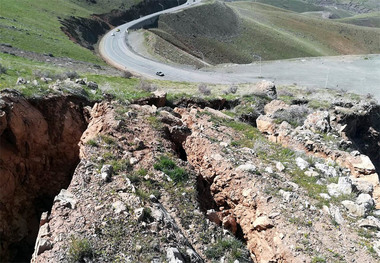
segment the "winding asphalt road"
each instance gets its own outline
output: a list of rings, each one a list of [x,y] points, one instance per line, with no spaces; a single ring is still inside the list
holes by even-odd
[[[177,81],[214,83],[228,84],[253,83],[265,78],[271,80],[280,85],[287,85],[297,83],[297,85],[312,88],[334,88],[347,90],[362,94],[372,93],[380,103],[380,55],[364,55],[308,58],[304,58],[287,60],[269,61],[261,63],[257,62],[244,65],[228,64],[205,68],[199,70],[175,65],[169,65],[144,57],[133,50],[129,42],[127,31],[146,20],[152,19],[164,13],[175,12],[201,4],[200,0],[190,0],[182,5],[155,13],[124,24],[109,32],[102,38],[99,48],[101,56],[111,65],[122,70],[127,70],[144,77]],[[159,77],[154,74],[158,71],[164,72],[165,77]]]

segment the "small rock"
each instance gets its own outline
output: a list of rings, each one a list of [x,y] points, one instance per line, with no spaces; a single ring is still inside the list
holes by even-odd
[[[149,196],[149,197],[151,201],[151,202],[156,203],[158,203],[158,200],[156,196],[152,194]]]
[[[280,196],[281,194],[283,198],[286,202],[289,202],[293,200],[294,199],[298,198],[298,195],[292,192],[285,191],[281,189],[279,192]]]
[[[253,228],[254,229],[260,231],[265,230],[274,226],[273,222],[266,216],[261,216],[257,218],[256,219],[252,224]]]
[[[354,191],[361,193],[372,195],[373,191],[374,191],[374,187],[372,183],[367,181],[361,180],[355,180],[355,179],[352,181],[353,185]]]
[[[24,78],[20,77],[19,77],[16,82],[16,85],[20,85],[27,84],[27,82]]]
[[[371,216],[366,217],[368,218],[363,219],[358,222],[359,227],[369,228],[373,228],[379,230],[380,230],[380,220],[375,217]]]
[[[328,194],[324,193],[320,193],[320,196],[325,199],[328,200],[332,199],[331,198]]]
[[[359,205],[364,205],[364,207],[368,210],[372,209],[375,205],[375,203],[371,196],[368,194],[361,194],[357,197],[356,202]]]
[[[88,81],[87,83],[87,87],[94,90],[98,89],[98,84],[97,83],[92,81]]]
[[[319,173],[311,170],[309,170],[304,173],[306,176],[313,177],[318,177],[319,175]]]
[[[116,214],[118,214],[122,213],[127,210],[126,205],[121,201],[117,201],[113,203],[112,206],[114,209]]]
[[[342,200],[342,205],[347,209],[349,213],[355,216],[361,217],[365,216],[366,212],[364,205],[359,205],[357,204],[352,201],[348,200],[344,200],[343,202]]]
[[[181,254],[177,248],[176,248],[171,247],[167,249],[166,254],[167,259],[168,263],[180,263],[185,262]]]
[[[317,169],[323,173],[326,177],[337,177],[338,175],[334,167],[324,164],[320,163],[316,163],[315,165],[316,169]]]
[[[103,165],[103,167],[101,169],[101,176],[103,180],[103,181],[108,182],[110,181],[112,176],[113,170],[113,166],[111,165]]]
[[[359,151],[355,150],[351,152],[350,151],[350,155],[355,157],[356,156],[360,156],[361,153]]]
[[[281,172],[285,170],[285,166],[280,162],[277,162],[276,165],[276,169]]]
[[[77,200],[74,195],[65,189],[61,189],[60,193],[54,198],[54,203],[57,202],[61,202],[63,206],[70,207],[68,208],[75,209],[77,201]]]
[[[49,239],[45,239],[43,238],[39,240],[38,245],[37,252],[38,250],[37,255],[39,255],[45,251],[48,250],[52,249],[53,246],[50,240]]]
[[[241,165],[240,166],[236,168],[238,170],[250,172],[254,172],[256,171],[256,167],[252,164],[248,163],[247,164]]]
[[[134,213],[135,217],[139,222],[143,220],[144,218],[144,208],[142,207],[140,208],[138,208],[134,210]]]
[[[345,221],[344,220],[343,216],[342,216],[338,207],[331,207],[330,210],[330,215],[332,216],[336,223],[338,223],[340,225],[344,224]]]
[[[129,163],[132,165],[136,164],[136,162],[137,164],[139,160],[137,158],[133,157],[132,156],[129,160]]]
[[[273,171],[272,167],[266,167],[265,170],[267,173],[272,174],[273,172]]]
[[[348,195],[352,193],[352,184],[350,179],[346,177],[340,177],[337,185],[334,183],[327,185],[328,193],[332,196],[337,197],[341,195]]]
[[[297,157],[296,159],[296,163],[298,167],[302,170],[304,170],[308,168],[310,166],[309,163],[300,157]]]
[[[84,80],[82,79],[76,79],[75,82],[76,84],[85,85],[86,84]]]

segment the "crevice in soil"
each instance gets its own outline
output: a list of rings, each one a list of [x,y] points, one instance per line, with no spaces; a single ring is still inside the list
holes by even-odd
[[[183,108],[198,107],[202,109],[206,107],[208,107],[217,110],[224,110],[224,109],[228,110],[233,108],[240,104],[240,100],[238,99],[232,100],[228,100],[223,98],[219,98],[208,100],[207,100],[200,98],[192,97],[194,98],[181,98],[171,101],[167,101],[167,106],[171,107],[172,108],[178,107]]]
[[[2,104],[0,108],[1,117],[0,138],[1,153],[0,158],[0,215],[0,228],[1,244],[0,258],[7,262],[30,262],[39,228],[39,223],[42,212],[50,211],[53,204],[53,199],[62,189],[66,189],[70,183],[75,169],[80,160],[78,142],[88,123],[87,111],[85,107],[92,104],[86,99],[74,96],[53,96],[40,99],[25,99],[22,95],[6,92],[1,92]]]
[[[377,105],[370,109],[368,113],[364,116],[359,116],[356,114],[349,115],[344,118],[341,122],[347,125],[345,132],[347,136],[355,145],[358,150],[369,157],[376,168],[376,172],[380,175],[380,106]]]

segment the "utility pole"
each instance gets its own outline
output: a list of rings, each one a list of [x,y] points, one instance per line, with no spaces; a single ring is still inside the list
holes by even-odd
[[[325,83],[325,90],[327,87],[329,78],[330,68],[328,68],[328,70]]]
[[[158,3],[162,8],[162,12],[164,10],[164,6],[160,3]]]
[[[261,61],[262,63],[262,57],[258,55],[254,54],[253,55],[253,59],[258,58],[259,58],[260,64],[259,68],[260,66],[260,72],[259,77],[262,77],[262,66]]]

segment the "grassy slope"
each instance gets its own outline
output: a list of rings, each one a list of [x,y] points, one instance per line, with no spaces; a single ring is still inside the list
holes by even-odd
[[[373,13],[357,15],[355,16],[337,20],[338,21],[344,23],[352,24],[360,26],[369,27],[373,27],[380,28],[380,12],[373,12]]]
[[[181,14],[167,15],[160,18],[159,28],[152,31],[169,42],[174,44],[180,42],[182,46],[186,46],[198,52],[202,51],[208,61],[216,64],[229,62],[238,63],[251,63],[253,53],[259,55],[268,60],[302,57],[350,54],[380,53],[380,30],[360,27],[312,17],[272,6],[259,3],[245,2],[234,2],[227,5],[235,10],[235,14],[239,17],[239,26],[234,28],[234,35],[223,31],[221,35],[205,35],[203,27],[216,25],[218,20],[228,24],[229,17],[224,12],[219,14],[214,4],[200,6],[186,11]],[[310,10],[310,7],[297,10],[299,11]],[[187,14],[188,18],[184,17],[183,13]],[[196,22],[198,18],[202,25]],[[216,32],[221,31],[216,28]]]
[[[0,17],[0,43],[8,43],[15,47],[25,50],[41,53],[51,53],[55,56],[62,57],[68,57],[79,60],[97,63],[103,63],[102,60],[90,51],[72,42],[60,29],[59,17],[64,18],[70,16],[88,17],[95,12],[106,12],[118,7],[122,1],[132,4],[139,0],[124,1],[120,0],[113,0],[111,5],[110,0],[98,0],[96,4],[89,4],[84,0],[69,1],[65,0],[31,0],[1,0]]]

